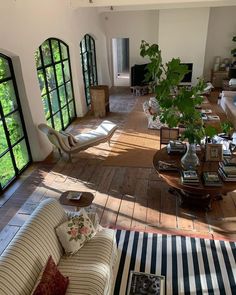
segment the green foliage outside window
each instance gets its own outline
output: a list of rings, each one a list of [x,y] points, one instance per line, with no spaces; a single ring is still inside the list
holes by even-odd
[[[16,90],[13,81],[13,75],[12,71],[10,67],[10,61],[7,57],[0,55],[0,172],[1,170],[0,179],[0,190],[4,188],[29,162],[30,158],[28,150],[25,139],[25,135],[23,129],[22,120],[19,107],[16,96]]]
[[[71,80],[71,73],[69,59],[69,53],[68,46],[60,40],[51,38],[43,43],[35,53],[35,57],[38,75],[38,78],[45,115],[48,125],[58,130],[65,129],[71,122],[76,115],[75,112],[74,98]]]

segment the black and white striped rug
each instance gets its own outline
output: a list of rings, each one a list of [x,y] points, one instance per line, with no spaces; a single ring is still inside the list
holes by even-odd
[[[236,242],[232,242],[195,238],[171,235],[166,235],[131,231],[121,230],[116,230],[116,236],[118,248],[118,262],[115,270],[116,280],[114,290],[114,295],[125,295],[130,270],[138,271],[156,274],[164,275],[166,279],[166,295],[173,294],[227,294],[236,294]]]

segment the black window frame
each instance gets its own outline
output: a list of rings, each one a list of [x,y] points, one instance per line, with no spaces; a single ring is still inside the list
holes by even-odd
[[[86,33],[80,43],[80,51],[82,67],[84,86],[85,96],[87,105],[88,107],[91,103],[90,90],[90,86],[97,86],[98,84],[97,66],[96,53],[95,41],[93,37]],[[83,50],[83,41],[85,46],[85,50]],[[87,74],[88,82],[90,83],[87,83],[86,76]]]
[[[4,191],[32,162],[32,157],[26,129],[23,115],[21,105],[19,94],[16,81],[15,74],[11,58],[3,53],[0,53],[0,57],[6,60],[8,64],[10,72],[8,77],[0,79],[0,84],[11,81],[14,89],[14,93],[17,105],[14,109],[9,112],[10,113],[4,114],[2,105],[0,100],[0,121],[2,121],[3,131],[4,129],[7,144],[8,148],[0,154],[0,159],[8,153],[10,154],[11,159],[14,170],[14,175],[3,187],[0,180],[0,193]],[[15,113],[19,115],[23,135],[13,143],[11,143],[10,133],[8,129],[6,119]],[[20,169],[18,169],[16,161],[13,150],[18,144],[24,140],[26,145],[28,156],[28,162]]]
[[[41,93],[42,101],[45,96],[46,98],[49,112],[49,116],[45,113],[46,119],[49,125],[56,129],[55,123],[55,119],[58,114],[60,118],[60,124],[61,128],[56,130],[65,130],[72,122],[77,116],[76,112],[74,91],[73,87],[73,83],[71,67],[69,50],[69,46],[63,41],[57,38],[49,38],[41,44],[36,52],[39,51],[39,56],[41,65],[37,67],[37,72],[42,71],[46,90],[44,94]],[[50,63],[45,64],[44,60],[42,46],[48,41],[50,51],[51,61]],[[53,71],[55,80],[55,87],[52,89],[50,89],[49,84],[47,80],[47,69],[53,67]],[[56,91],[57,96],[58,110],[53,112],[53,105],[51,102],[50,94]],[[58,42],[59,53],[60,57],[58,61],[54,60],[54,56],[53,51],[52,42]],[[59,83],[58,78],[56,73],[56,69],[57,65],[61,65],[63,83]],[[61,95],[59,89],[61,86],[65,93],[65,104],[61,106]],[[65,62],[68,62],[69,76],[71,77],[66,81],[66,75],[64,65]],[[66,124],[63,119],[63,111],[65,108],[68,116],[68,123]],[[66,47],[66,53],[67,57],[65,59],[63,56],[62,49],[62,45]],[[67,86],[70,82],[71,87],[70,91],[71,95],[71,99],[68,98],[68,91]],[[71,116],[70,111],[70,105],[72,102],[74,116]]]

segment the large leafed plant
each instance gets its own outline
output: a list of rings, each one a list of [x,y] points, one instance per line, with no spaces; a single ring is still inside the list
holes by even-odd
[[[213,136],[215,132],[215,129],[210,127],[204,128],[203,122],[199,111],[195,108],[202,103],[203,97],[200,95],[205,87],[205,83],[199,79],[196,86],[188,87],[179,87],[177,91],[176,90],[178,86],[188,71],[187,66],[182,64],[179,58],[174,58],[165,64],[162,63],[161,51],[158,45],[156,44],[149,45],[146,41],[142,41],[140,48],[140,55],[143,57],[149,57],[150,62],[147,66],[147,73],[145,79],[148,81],[153,80],[154,91],[161,110],[160,117],[161,122],[165,123],[170,127],[176,127],[183,125],[185,129],[182,135],[183,139],[188,139],[188,143],[199,143],[206,135]]]

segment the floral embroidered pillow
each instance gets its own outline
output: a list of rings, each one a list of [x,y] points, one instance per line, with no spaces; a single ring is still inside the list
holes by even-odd
[[[77,252],[82,246],[96,234],[96,231],[94,227],[85,210],[83,209],[82,208],[79,215],[76,215],[72,217],[67,221],[63,223],[59,226],[56,228],[56,232],[59,239],[67,255],[68,254],[73,254]]]

